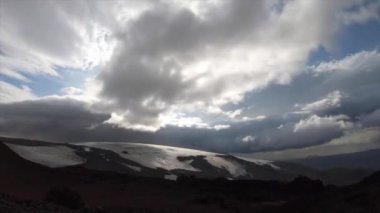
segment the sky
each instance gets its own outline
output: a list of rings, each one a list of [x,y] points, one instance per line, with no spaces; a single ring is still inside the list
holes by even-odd
[[[238,153],[266,159],[284,159],[318,155],[329,155],[362,151],[380,147],[380,1],[374,0],[195,0],[48,0],[0,0],[0,136],[29,138],[61,142],[96,141],[119,141],[161,144],[226,153]]]

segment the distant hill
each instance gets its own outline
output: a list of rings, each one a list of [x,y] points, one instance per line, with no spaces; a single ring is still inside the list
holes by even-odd
[[[316,156],[299,159],[289,160],[291,162],[314,168],[323,169],[341,168],[350,169],[358,169],[356,168],[365,169],[380,170],[380,148],[361,152],[335,155],[331,156]]]

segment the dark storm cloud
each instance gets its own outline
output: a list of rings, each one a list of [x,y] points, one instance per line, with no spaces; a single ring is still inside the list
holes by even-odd
[[[117,127],[103,122],[109,119],[110,115],[91,111],[88,105],[83,102],[67,98],[48,98],[38,100],[4,104],[0,104],[0,134],[5,136],[20,137],[48,140],[59,142],[92,141],[128,141],[163,144],[209,150],[220,152],[246,152],[304,146],[318,144],[340,135],[342,130],[339,118],[324,118],[316,117],[315,119],[305,118],[298,121],[299,116],[289,117],[285,119],[281,117],[273,117],[261,120],[233,123],[230,128],[222,130],[191,128],[184,128],[169,126],[154,133],[129,130]],[[256,139],[246,142],[242,139],[249,135]],[[297,125],[300,130],[294,132]],[[307,138],[312,135],[314,139]]]
[[[92,112],[89,110],[87,105],[83,102],[67,98],[46,98],[44,99],[2,104],[0,106],[0,134],[7,136],[26,137],[59,141],[64,141],[72,137],[79,137],[85,135],[87,130],[89,131],[110,117],[109,115]]]
[[[275,116],[259,121],[238,122],[231,124],[230,128],[217,131],[216,130],[189,128],[168,127],[160,129],[157,133],[161,141],[169,145],[179,145],[194,148],[200,148],[220,152],[255,152],[269,150],[280,150],[290,148],[304,147],[326,143],[332,139],[339,137],[343,135],[344,130],[350,128],[352,124],[344,116],[326,117],[319,117],[314,115],[300,119],[294,119],[299,116],[285,118],[281,116]],[[244,140],[248,135],[251,140]]]

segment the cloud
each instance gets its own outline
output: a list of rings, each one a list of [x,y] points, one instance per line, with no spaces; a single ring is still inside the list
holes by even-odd
[[[169,117],[175,118],[181,115],[185,119],[197,117],[206,122],[210,112],[206,111],[211,108],[221,108],[227,104],[237,104],[243,101],[246,94],[273,84],[288,84],[296,76],[301,73],[311,53],[322,46],[328,49],[331,40],[338,31],[344,18],[335,15],[354,7],[371,9],[375,6],[367,5],[362,6],[354,1],[341,1],[337,0],[325,2],[315,1],[290,1],[283,4],[277,1],[222,0],[217,2],[211,1],[194,1],[190,3],[174,1],[116,1],[111,4],[100,1],[54,1],[47,3],[40,1],[27,2],[4,1],[1,13],[1,47],[2,74],[29,83],[28,75],[50,75],[56,77],[61,77],[59,68],[63,67],[72,70],[90,70],[96,66],[100,66],[96,84],[100,94],[90,93],[103,101],[105,113],[114,114],[114,119],[108,121],[121,127],[148,130],[156,130],[166,125],[165,119]]]
[[[323,98],[317,101],[303,105],[301,105],[303,111],[312,112],[316,113],[317,112],[321,112],[339,107],[340,107],[343,96],[341,92],[337,90],[328,94]]]
[[[81,39],[72,26],[69,21],[64,20],[64,15],[55,4],[54,2],[45,3],[41,1],[28,2],[12,1],[2,1],[1,14],[2,14],[1,31],[2,64],[5,68],[17,73],[21,72],[32,73],[42,73],[57,76],[58,74],[54,69],[54,64],[64,64],[58,62],[61,58],[69,59],[73,51],[76,51],[75,44]]]
[[[349,24],[356,23],[362,24],[370,20],[375,20],[380,21],[380,2],[376,1],[374,1],[360,7],[358,7],[353,10],[349,11],[345,11],[338,15],[343,19],[343,20],[345,24]]]
[[[317,73],[330,72],[342,72],[348,74],[355,72],[370,72],[377,71],[378,67],[380,67],[380,54],[376,49],[371,51],[363,51],[347,56],[340,60],[334,60],[327,62],[323,62],[316,66],[311,66],[310,69]]]
[[[86,135],[86,131],[90,131],[93,127],[101,124],[110,117],[109,115],[91,111],[88,104],[71,98],[53,97],[48,98],[24,101],[10,103],[0,104],[0,134],[4,135],[20,137],[33,138],[57,141],[64,141],[71,137],[76,137]]]
[[[98,3],[92,3],[85,1],[51,1],[47,2],[39,0],[33,1],[20,1],[2,0],[0,10],[0,29],[0,46],[1,50],[0,54],[1,66],[0,73],[9,77],[24,81],[28,81],[28,75],[48,75],[56,77],[60,76],[58,71],[59,67],[75,69],[90,69],[95,66],[103,64],[110,56],[112,49],[112,42],[108,42],[110,35],[110,18],[106,18],[105,10],[112,13],[112,7]]]
[[[308,119],[300,120],[294,127],[294,132],[297,133],[303,132],[304,133],[322,132],[327,132],[327,130],[343,130],[352,127],[351,123],[346,121],[349,119],[347,116],[342,115],[336,116],[320,117],[316,115],[313,115],[307,118]]]
[[[62,88],[61,91],[63,93],[67,95],[75,95],[82,94],[83,92],[83,90],[75,87],[64,87],[66,88]]]
[[[310,90],[309,94],[314,94],[327,93],[326,96],[317,101],[310,102],[307,104],[299,104],[295,106],[304,111],[310,111],[322,115],[335,115],[344,114],[352,118],[370,113],[380,107],[380,94],[377,92],[380,88],[379,82],[380,80],[380,55],[377,49],[368,51],[361,51],[347,56],[339,60],[334,60],[323,62],[311,68],[310,75],[314,75],[313,78],[314,82],[309,85],[308,89]],[[308,99],[307,95],[304,99]]]
[[[22,86],[21,88],[14,86],[11,84],[1,81],[0,82],[0,103],[16,102],[25,100],[32,99],[36,98],[36,97],[32,92],[29,87],[25,86]]]
[[[256,139],[254,145],[250,147],[249,152],[255,152],[269,150],[279,150],[293,148],[301,148],[325,143],[334,138],[340,137],[345,131],[354,127],[353,123],[349,121],[349,117],[342,115],[321,117],[317,115],[311,115],[306,118],[304,114],[300,114],[301,119],[296,117],[291,117],[283,118],[282,122],[277,123],[259,131],[253,131]]]
[[[222,1],[216,5],[208,4],[201,15],[190,8],[173,6],[163,3],[145,11],[136,19],[128,23],[120,37],[113,58],[104,71],[97,77],[102,87],[101,98],[109,101],[111,110],[124,119],[119,119],[120,125],[131,128],[142,127],[146,129],[159,129],[162,125],[162,117],[177,116],[176,110],[182,112],[186,116],[194,111],[204,111],[210,107],[219,107],[229,103],[239,103],[247,92],[265,87],[270,84],[286,84],[301,71],[307,60],[310,53],[321,45],[327,45],[336,31],[334,23],[338,24],[340,20],[335,20],[334,12],[344,8],[351,3],[310,1],[289,1],[279,10],[273,9],[280,6],[275,2],[238,0],[240,1]]]
[[[362,124],[367,127],[372,127],[376,126],[379,127],[380,125],[380,109],[377,109],[371,113],[361,116],[360,119],[361,124]]]
[[[309,116],[305,115],[288,117],[280,116],[270,116],[263,120],[256,120],[242,121],[231,123],[229,128],[217,131],[209,129],[183,128],[179,128],[174,126],[169,126],[161,129],[155,133],[156,137],[160,139],[169,145],[177,145],[194,148],[199,148],[219,152],[237,152],[244,153],[261,152],[271,150],[281,150],[295,148],[300,148],[319,145],[326,143],[335,138],[339,138],[347,131],[354,129],[355,125],[345,116],[334,116],[320,117],[316,115]],[[297,128],[297,132],[293,130]]]
[[[114,141],[154,143],[207,150],[218,152],[235,152],[246,153],[309,147],[323,144],[347,134],[346,132],[354,131],[360,124],[364,124],[366,119],[362,119],[361,123],[355,124],[345,116],[331,116],[321,117],[316,115],[280,116],[270,116],[263,119],[256,119],[244,121],[238,121],[222,125],[209,125],[197,118],[192,118],[198,120],[185,122],[181,125],[168,125],[155,132],[138,131],[123,128],[108,122],[112,118],[111,114],[95,111],[97,102],[90,103],[67,97],[50,97],[33,100],[0,104],[0,134],[6,136],[23,137],[61,142],[90,141]]]
[[[243,154],[241,155],[260,159],[277,160],[283,160],[292,159],[303,158],[311,156],[325,156],[341,154],[357,152],[364,151],[372,149],[379,149],[380,145],[379,141],[380,139],[380,127],[374,127],[372,128],[368,128],[355,130],[346,132],[343,136],[334,139],[324,144],[302,148],[290,149],[275,151],[261,152],[250,154]]]
[[[333,147],[325,146],[333,140],[342,138],[342,140],[360,143],[364,139],[372,138],[367,145],[353,145],[342,146],[341,151],[351,152],[378,147],[375,135],[378,135],[379,119],[378,113],[380,106],[379,83],[380,59],[378,49],[368,51],[361,51],[338,60],[323,62],[316,66],[320,71],[315,70],[295,79],[292,85],[277,87],[270,87],[261,94],[257,92],[258,98],[253,100],[257,102],[262,101],[267,97],[276,102],[264,102],[263,107],[284,105],[282,109],[276,112],[279,114],[284,113],[284,120],[278,120],[276,129],[272,128],[276,122],[269,126],[263,126],[263,132],[252,127],[252,132],[256,138],[254,146],[244,148],[248,152],[260,152],[255,157],[285,156],[289,158],[293,156],[305,156],[313,154],[334,153],[339,153],[340,149],[338,143]],[[287,114],[286,110],[292,111],[294,102],[303,103],[295,105],[300,111]],[[282,150],[274,152],[263,152],[266,150]],[[251,111],[258,111],[258,106]],[[241,133],[242,137],[247,134]],[[311,147],[321,147],[315,149]]]
[[[244,143],[250,143],[255,141],[255,137],[250,135],[248,135],[244,137],[243,136],[242,141]]]

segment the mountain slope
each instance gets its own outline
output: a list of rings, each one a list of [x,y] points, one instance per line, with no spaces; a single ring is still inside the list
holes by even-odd
[[[27,160],[52,168],[57,168],[71,166],[80,166],[91,169],[100,170],[106,170],[145,176],[164,177],[170,175],[189,175],[204,178],[217,178],[221,177],[235,179],[266,179],[287,180],[295,177],[274,164],[274,162],[250,159],[249,161],[234,156],[196,150],[158,145],[130,143],[96,142],[91,142],[72,144],[59,144],[43,142],[27,144],[23,140],[20,144],[17,140],[12,140],[8,139],[4,144],[7,146],[21,157]]]

